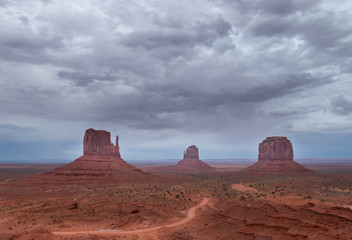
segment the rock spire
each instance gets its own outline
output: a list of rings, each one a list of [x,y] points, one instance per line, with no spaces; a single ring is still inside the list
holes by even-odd
[[[83,155],[94,155],[111,156],[115,156],[120,157],[119,147],[118,142],[118,136],[116,136],[116,144],[115,146],[112,142],[111,144],[111,138],[110,133],[104,130],[95,130],[91,128],[86,130],[84,137],[83,146]]]

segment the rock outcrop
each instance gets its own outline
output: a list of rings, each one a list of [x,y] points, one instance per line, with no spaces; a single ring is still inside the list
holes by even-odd
[[[258,159],[259,161],[266,160],[282,160],[293,161],[293,152],[292,143],[285,137],[267,137],[263,142],[259,144],[259,152]]]
[[[176,165],[167,166],[163,167],[159,167],[158,170],[167,171],[177,171],[192,172],[209,171],[213,171],[216,169],[201,161],[199,158],[199,153],[198,148],[194,145],[192,145],[187,148],[185,152],[184,151],[183,159],[179,161]]]
[[[248,167],[246,170],[251,172],[262,173],[301,173],[310,171],[293,160],[293,150],[292,143],[285,137],[281,137],[276,136],[272,137],[267,137],[263,142],[259,144],[258,162]]]
[[[144,172],[138,168],[126,163],[121,157],[118,142],[118,137],[116,137],[116,145],[112,144],[110,138],[110,133],[106,131],[102,130],[87,129],[84,136],[83,145],[83,155],[67,165],[55,169],[51,172],[40,175],[36,178],[46,178],[50,182],[55,181],[55,183],[62,183],[69,182],[67,183],[96,182],[104,182],[108,181],[116,182],[143,181],[155,179],[158,176]]]
[[[111,156],[115,156],[120,157],[119,147],[118,142],[118,136],[116,136],[116,144],[115,146],[112,142],[111,144],[111,138],[110,133],[104,130],[95,130],[91,128],[86,130],[84,137],[83,146],[83,155],[96,155]]]
[[[188,147],[184,153],[183,159],[184,157],[184,159],[187,158],[194,158],[199,159],[199,153],[198,148],[194,145],[192,145]]]

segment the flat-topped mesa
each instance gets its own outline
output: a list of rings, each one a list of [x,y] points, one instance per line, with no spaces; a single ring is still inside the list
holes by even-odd
[[[194,145],[189,146],[186,150],[186,152],[184,152],[184,157],[182,158],[194,158],[199,159],[199,153],[198,148]]]
[[[118,136],[116,136],[116,146],[112,143],[111,142],[111,138],[110,133],[104,130],[95,130],[91,128],[86,130],[84,137],[83,145],[83,155],[94,155],[111,156],[115,156],[120,157],[119,147],[118,142]]]
[[[281,137],[276,136],[272,137],[268,137],[263,141],[259,145],[258,162],[248,167],[247,167],[245,171],[250,172],[257,174],[271,174],[275,173],[280,174],[297,174],[310,172],[310,170],[302,166],[293,160],[293,150],[292,143],[285,137]]]
[[[282,160],[293,161],[293,150],[292,143],[285,137],[273,136],[275,137],[267,137],[263,142],[259,144],[259,152],[258,159],[259,161],[276,160]]]

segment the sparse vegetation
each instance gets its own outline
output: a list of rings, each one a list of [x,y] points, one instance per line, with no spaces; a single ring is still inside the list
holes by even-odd
[[[303,176],[267,176],[252,178],[234,175],[230,176],[220,174],[215,177],[206,177],[192,174],[193,181],[152,183],[128,183],[99,185],[35,186],[28,187],[18,186],[10,191],[8,186],[0,185],[0,201],[9,200],[12,204],[1,210],[1,216],[5,216],[11,220],[4,230],[12,234],[26,230],[36,229],[44,223],[51,224],[51,228],[63,229],[71,227],[66,223],[79,224],[86,228],[93,227],[103,223],[102,229],[133,229],[173,222],[177,218],[182,218],[186,210],[197,204],[204,198],[212,198],[215,204],[199,211],[202,217],[196,222],[192,222],[192,229],[197,229],[197,224],[201,224],[209,229],[215,229],[215,224],[221,227],[224,221],[229,221],[228,225],[233,224],[228,211],[233,208],[238,210],[230,214],[236,214],[262,208],[265,214],[257,219],[263,219],[288,212],[298,214],[301,209],[289,203],[299,203],[301,207],[313,210],[321,205],[325,206],[343,204],[339,207],[351,204],[351,179],[346,176],[335,177]],[[302,227],[301,222],[295,220],[292,213],[291,219],[287,219],[281,224],[289,224],[298,228]],[[232,184],[241,184],[245,187],[243,191],[232,189]],[[341,231],[348,221],[342,221],[345,225],[336,223],[337,231]],[[21,199],[19,193],[27,195],[27,200]],[[342,211],[349,211],[342,209],[329,210],[335,213]],[[264,229],[266,223],[261,223]],[[254,189],[245,190],[249,187]],[[312,216],[316,217],[313,211]]]

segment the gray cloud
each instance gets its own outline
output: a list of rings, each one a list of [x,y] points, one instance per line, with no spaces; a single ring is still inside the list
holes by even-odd
[[[1,46],[0,53],[2,59],[7,60],[19,62],[23,62],[44,63],[48,58],[46,51],[50,51],[52,49],[59,50],[57,49],[63,48],[62,38],[58,36],[32,35],[26,35],[20,32],[9,35],[3,35],[0,38],[0,42]]]
[[[185,27],[171,28],[159,25],[159,28],[147,30],[138,30],[122,36],[119,41],[121,44],[130,48],[142,48],[148,51],[152,51],[152,55],[165,60],[171,59],[177,57],[187,56],[189,53],[193,53],[192,47],[193,48],[200,46],[212,47],[217,40],[227,37],[232,28],[230,23],[225,21],[222,17],[217,17],[189,23],[184,23]]]
[[[348,101],[345,97],[340,95],[331,101],[332,109],[332,111],[342,115],[348,115],[352,114],[352,101]]]
[[[300,12],[304,12],[318,5],[321,1],[322,0],[296,0],[284,1],[276,0],[272,0],[267,2],[259,1],[254,1],[252,7],[256,7],[261,10],[263,10],[268,13],[270,14],[287,15],[295,13],[299,11]]]
[[[16,1],[0,1],[0,95],[2,118],[0,122],[16,121],[19,127],[24,119],[30,119],[29,127],[35,129],[44,124],[60,129],[56,124],[61,121],[75,129],[98,126],[105,128],[116,125],[122,131],[146,131],[145,139],[155,134],[171,137],[196,132],[195,140],[206,134],[218,139],[230,139],[236,132],[242,136],[251,135],[252,139],[261,134],[288,134],[308,128],[312,131],[321,131],[334,126],[348,126],[349,122],[341,123],[341,115],[350,115],[349,100],[341,96],[347,96],[351,77],[351,5],[346,3],[340,4],[328,0],[250,1],[210,1],[196,0],[191,4],[187,1],[158,1],[152,5],[147,1],[130,2],[102,1],[93,0],[64,4],[60,1],[37,1],[20,4]],[[329,123],[324,122],[321,114],[328,114]],[[326,104],[331,104],[332,110],[326,112]],[[9,132],[18,130],[9,127]]]
[[[291,94],[295,92],[303,91],[304,90],[327,83],[327,81],[325,80],[314,79],[310,74],[300,74],[295,74],[280,76],[276,77],[281,78],[280,81],[273,81],[275,80],[268,81],[252,88],[248,91],[238,96],[236,100],[241,101],[247,101],[262,102],[271,99]]]
[[[311,57],[318,54],[322,60],[327,60],[329,56],[334,56],[340,58],[344,58],[350,56],[351,51],[351,47],[349,39],[351,38],[351,25],[345,15],[341,15],[341,12],[335,12],[329,9],[321,9],[320,6],[315,3],[315,9],[304,9],[306,15],[277,15],[259,14],[259,21],[252,21],[251,23],[250,30],[257,36],[261,37],[288,38],[296,39],[304,43],[304,50],[311,53]],[[281,1],[287,8],[291,5]]]
[[[63,79],[67,79],[72,81],[78,86],[85,86],[90,83],[94,81],[116,81],[120,78],[117,76],[111,74],[101,73],[103,74],[97,73],[92,73],[76,72],[62,71],[58,71],[58,76]]]

